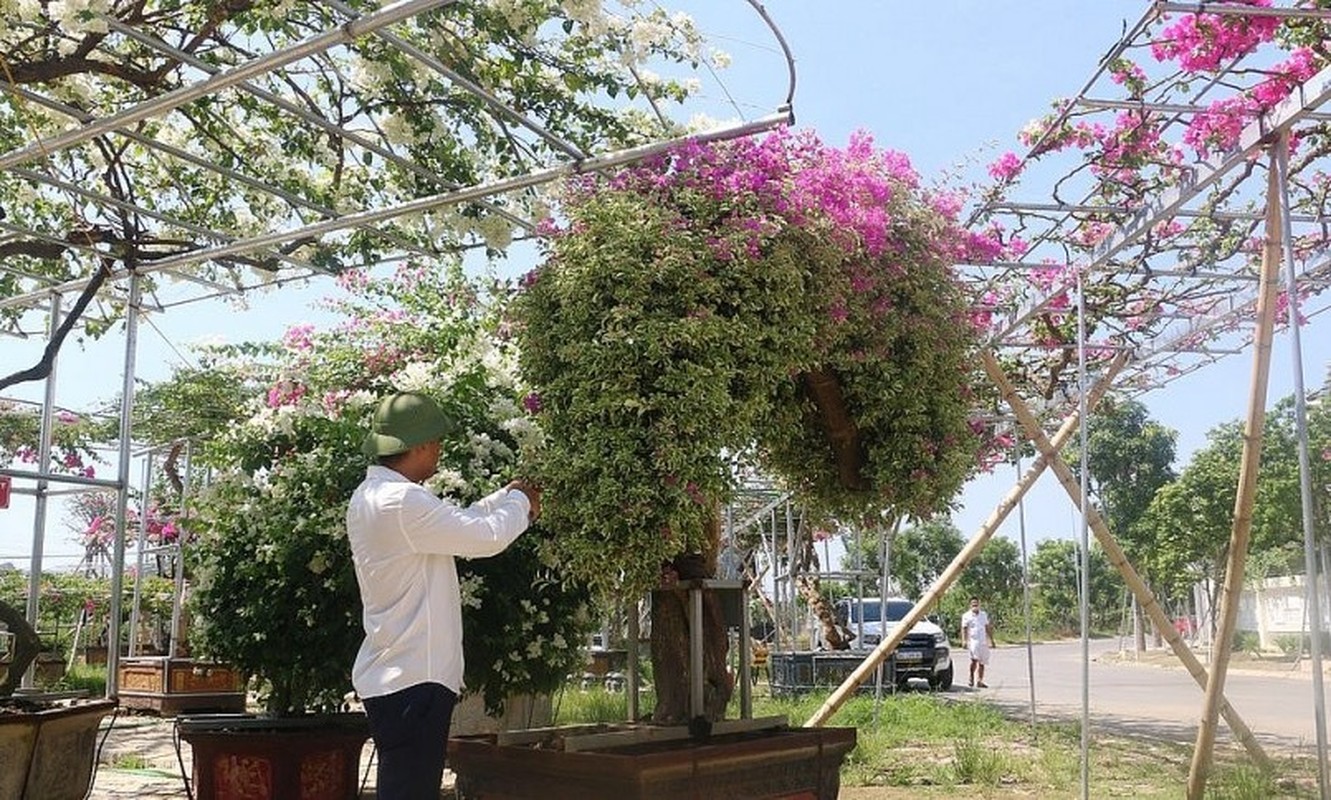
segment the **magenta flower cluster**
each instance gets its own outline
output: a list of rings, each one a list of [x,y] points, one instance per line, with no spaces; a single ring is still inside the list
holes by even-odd
[[[1152,45],[1152,54],[1159,61],[1177,61],[1184,70],[1193,73],[1214,72],[1227,62],[1250,53],[1261,44],[1271,41],[1281,21],[1274,17],[1227,15],[1202,13],[1181,15],[1177,21],[1163,30],[1161,39]],[[1271,0],[1233,0],[1234,3],[1262,7],[1271,7]]]

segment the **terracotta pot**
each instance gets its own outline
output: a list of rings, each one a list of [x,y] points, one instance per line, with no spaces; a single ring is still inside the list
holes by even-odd
[[[854,728],[781,728],[711,737],[699,743],[692,740],[650,741],[618,747],[573,752],[526,745],[502,745],[495,736],[455,737],[449,741],[449,766],[456,774],[459,800],[514,800],[532,798],[547,800],[587,800],[591,798],[613,798],[625,800],[665,800],[669,799],[714,800],[741,798],[756,800],[835,800],[839,791],[839,768],[846,754],[855,746],[856,733]]]
[[[199,800],[354,800],[358,795],[358,771],[362,749],[369,735],[368,722],[361,714],[272,719],[248,715],[214,715],[180,716],[178,724],[181,737],[193,747],[193,795]]]
[[[9,800],[81,800],[87,794],[92,777],[99,722],[117,705],[112,700],[80,702],[71,706],[32,711],[0,710],[0,797]]]

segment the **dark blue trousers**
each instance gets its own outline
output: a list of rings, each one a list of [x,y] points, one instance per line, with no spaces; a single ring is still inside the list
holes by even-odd
[[[383,696],[364,699],[364,706],[378,754],[377,785],[377,800],[438,800],[445,763],[448,731],[458,695],[441,684],[423,683]]]

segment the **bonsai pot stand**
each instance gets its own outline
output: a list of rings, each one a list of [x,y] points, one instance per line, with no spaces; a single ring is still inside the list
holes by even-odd
[[[245,696],[240,678],[231,667],[222,664],[161,656],[122,658],[119,664],[119,698],[123,707],[154,712],[161,716],[174,716],[181,713],[208,712],[244,712]]]
[[[543,800],[584,800],[595,797],[613,797],[628,800],[662,800],[685,797],[697,800],[719,800],[738,797],[765,800],[835,800],[839,790],[839,770],[844,757],[856,744],[854,728],[792,728],[757,719],[716,722],[710,736],[694,740],[684,727],[618,726],[550,729],[450,739],[449,766],[456,775],[459,800],[514,800],[539,797]]]

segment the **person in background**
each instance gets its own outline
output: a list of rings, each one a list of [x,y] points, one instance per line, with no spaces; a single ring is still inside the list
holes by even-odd
[[[464,509],[431,494],[420,484],[437,472],[442,438],[462,435],[461,427],[430,398],[418,393],[398,393],[381,401],[361,449],[372,460],[347,509],[347,527],[363,608],[364,639],[353,667],[352,684],[362,699],[378,754],[377,797],[381,800],[438,800],[451,716],[461,690],[464,670],[461,603],[455,557],[485,557],[500,553],[521,534],[540,513],[540,490],[525,481],[516,481]]]
[[[968,651],[970,659],[969,678],[968,686],[972,687],[987,688],[985,681],[985,672],[989,657],[990,649],[993,645],[992,625],[987,614],[981,607],[979,598],[973,595],[970,599],[970,608],[961,617],[961,636],[963,647]]]

